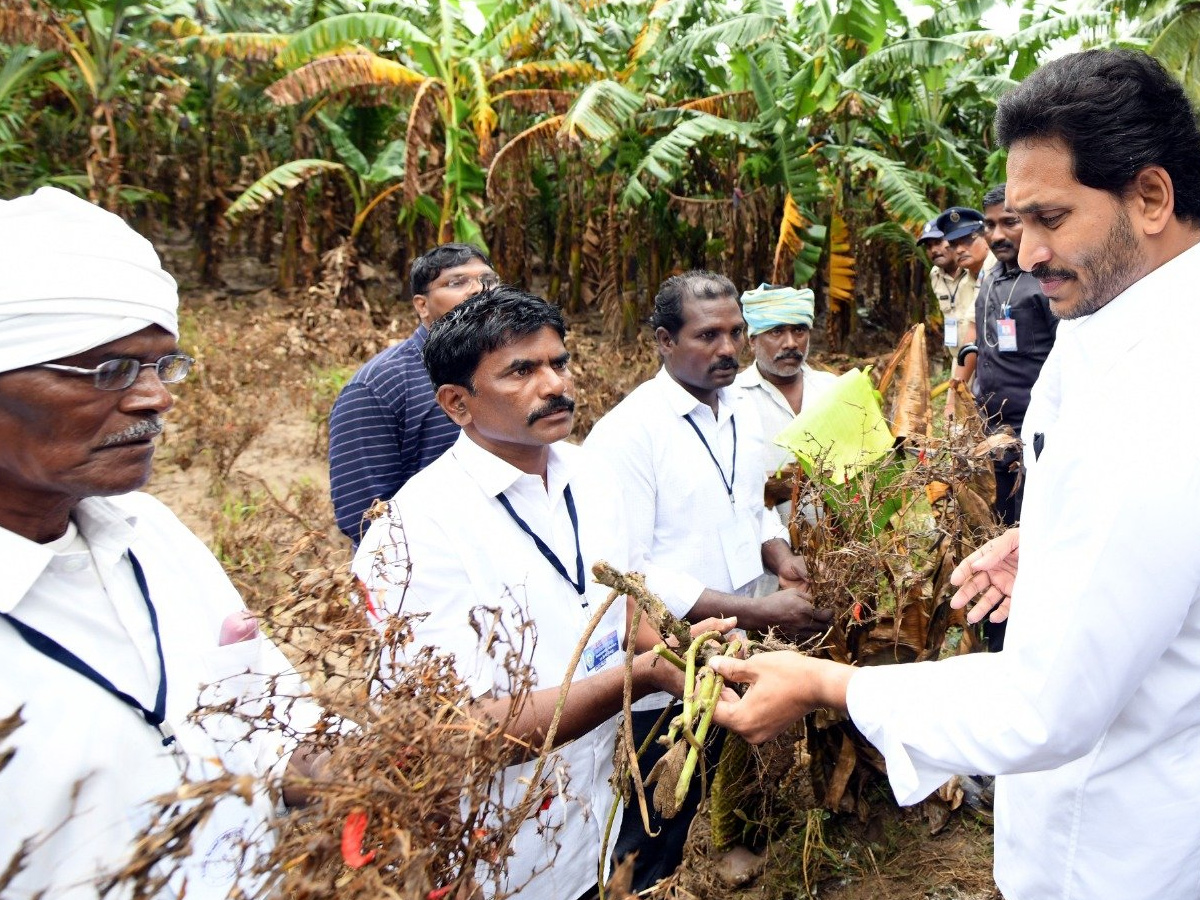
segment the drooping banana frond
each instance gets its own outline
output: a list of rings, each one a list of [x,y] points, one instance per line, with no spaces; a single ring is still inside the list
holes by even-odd
[[[412,205],[420,193],[420,152],[429,146],[434,122],[438,119],[437,103],[444,95],[444,87],[438,79],[426,79],[417,90],[409,115],[406,132],[405,171],[405,181],[404,196],[406,205]]]
[[[346,167],[339,163],[320,159],[300,159],[283,164],[265,175],[244,191],[223,214],[231,222],[236,222],[245,214],[258,211],[288,190],[296,187],[326,172],[345,171]]]
[[[750,48],[774,34],[785,21],[781,19],[752,13],[736,16],[705,27],[689,29],[663,56],[668,66],[674,61],[690,61],[696,57],[712,51],[720,43],[729,47]]]
[[[1166,10],[1138,29],[1139,33],[1153,38],[1147,50],[1177,76],[1187,91],[1193,103],[1200,102],[1200,8],[1194,3],[1181,3]]]
[[[891,73],[905,73],[943,66],[948,62],[959,62],[969,53],[969,48],[958,40],[937,38],[917,38],[898,41],[864,57],[841,74],[839,81],[847,87],[862,87],[873,77],[885,76]]]
[[[691,0],[656,0],[647,15],[642,28],[629,51],[628,58],[631,65],[647,55],[655,46],[663,31],[678,12],[684,8]]]
[[[487,76],[480,60],[473,58],[466,58],[461,61],[462,70],[466,76],[469,111],[469,120],[478,142],[480,160],[486,164],[494,153],[492,133],[498,124],[498,116],[492,105]]]
[[[290,41],[289,35],[250,32],[240,33],[204,34],[183,38],[178,41],[179,46],[186,51],[194,51],[212,59],[232,59],[250,62],[271,62],[276,60]]]
[[[487,172],[485,194],[492,197],[494,179],[508,167],[518,165],[528,159],[531,153],[539,149],[550,152],[560,149],[559,134],[565,119],[564,115],[551,117],[526,129],[515,136],[502,147],[492,160]]]
[[[425,76],[399,63],[363,51],[317,59],[294,70],[268,87],[264,93],[278,105],[291,105],[313,98],[330,91],[344,90],[358,87],[407,86],[419,85],[426,80]]]
[[[846,157],[854,167],[875,172],[875,185],[887,210],[907,225],[924,222],[936,216],[938,211],[928,200],[917,173],[907,168],[903,163],[863,147],[852,147],[846,149]]]
[[[896,222],[887,221],[878,223],[861,230],[858,235],[863,242],[876,241],[896,247],[899,259],[908,260],[917,256],[918,250],[914,234]]]
[[[523,63],[506,69],[491,76],[488,80],[488,87],[493,90],[516,84],[532,84],[544,89],[558,87],[566,83],[582,81],[591,81],[601,76],[601,71],[589,63],[576,60],[549,60]]]
[[[566,112],[577,97],[577,92],[564,90],[536,89],[520,89],[503,92],[492,97],[491,101],[494,108],[507,105],[519,112],[527,114],[561,114]]]
[[[433,45],[433,40],[419,28],[407,19],[381,13],[361,12],[333,16],[320,20],[292,37],[287,48],[279,60],[281,67],[290,68],[319,56],[353,46],[364,45],[377,46],[393,42],[409,47],[416,45]]]
[[[1090,29],[1099,29],[1105,33],[1110,23],[1109,14],[1103,11],[1094,11],[1086,10],[1071,14],[1047,17],[1011,35],[999,39],[998,44],[1001,51],[1039,50],[1049,45],[1052,41],[1084,33]]]
[[[681,110],[692,110],[737,121],[747,122],[753,120],[758,114],[759,110],[752,91],[737,91],[693,99],[675,107]]]
[[[774,284],[792,283],[794,261],[805,245],[804,230],[810,224],[793,198],[788,192],[784,199],[784,209],[775,251],[771,280]]]
[[[757,142],[752,138],[750,126],[698,111],[677,113],[671,109],[662,112],[684,117],[668,133],[653,143],[632,174],[622,195],[622,205],[637,205],[649,199],[650,195],[642,179],[648,175],[665,184],[675,181],[686,167],[688,153],[701,142],[715,136],[734,137],[747,146],[756,146]]]
[[[826,257],[827,261],[826,280],[831,311],[845,303],[852,302],[854,297],[855,275],[855,260],[851,252],[849,231],[845,222],[841,215],[835,211],[831,218]]]
[[[607,141],[617,136],[622,129],[631,125],[635,116],[644,104],[644,98],[611,79],[605,79],[594,83],[585,88],[564,118],[562,129],[564,134],[574,142],[585,138],[599,142]]]

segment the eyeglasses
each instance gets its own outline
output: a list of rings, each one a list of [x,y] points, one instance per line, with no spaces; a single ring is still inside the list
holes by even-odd
[[[143,363],[134,358],[120,358],[108,360],[93,369],[52,363],[37,364],[34,368],[43,368],[75,375],[92,375],[94,386],[100,390],[114,391],[127,389],[134,384],[143,368],[154,368],[160,381],[165,384],[179,383],[186,378],[195,359],[180,352],[166,355],[151,363]]]
[[[460,291],[466,288],[473,282],[478,284],[480,291],[492,289],[500,285],[501,279],[495,274],[484,274],[482,275],[460,275],[452,277],[445,283],[444,288],[455,291]]]

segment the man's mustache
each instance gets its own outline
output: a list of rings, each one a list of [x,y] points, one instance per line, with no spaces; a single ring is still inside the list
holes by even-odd
[[[1069,270],[1061,269],[1053,269],[1043,264],[1034,267],[1030,273],[1034,278],[1040,281],[1063,280],[1076,279],[1075,273]]]
[[[774,361],[793,360],[803,363],[804,359],[804,354],[794,350],[785,350],[774,357]]]
[[[1015,250],[1015,247],[1011,242],[1007,240],[996,240],[990,245],[993,251]]]
[[[100,446],[104,447],[144,440],[155,438],[161,434],[164,426],[162,420],[157,416],[153,416],[137,423],[117,433],[106,436],[101,442]]]
[[[564,395],[560,395],[549,400],[545,405],[529,414],[526,424],[530,426],[540,419],[562,411],[573,413],[576,405],[573,399]]]
[[[721,358],[709,367],[709,372],[714,372],[731,369],[736,371],[739,367],[736,358],[727,356]]]

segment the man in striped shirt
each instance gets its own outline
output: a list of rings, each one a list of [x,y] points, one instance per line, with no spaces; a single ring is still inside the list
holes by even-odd
[[[358,371],[338,396],[330,416],[330,475],[332,500],[339,528],[357,545],[366,529],[362,518],[375,500],[388,500],[414,475],[446,451],[456,439],[460,429],[440,410],[420,355],[432,323],[471,296],[500,282],[487,256],[476,246],[453,243],[440,245],[414,261],[409,281],[420,324],[411,337],[377,355]]]

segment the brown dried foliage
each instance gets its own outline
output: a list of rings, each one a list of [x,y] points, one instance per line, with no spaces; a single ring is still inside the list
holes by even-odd
[[[69,44],[63,32],[64,26],[53,10],[46,6],[25,0],[0,0],[0,41],[12,45],[32,45],[42,50],[69,51]]]
[[[318,96],[326,92],[362,87],[377,87],[381,86],[410,87],[421,83],[425,77],[398,63],[369,53],[351,52],[314,60],[289,73],[268,87],[264,93],[278,105],[292,105]]]

